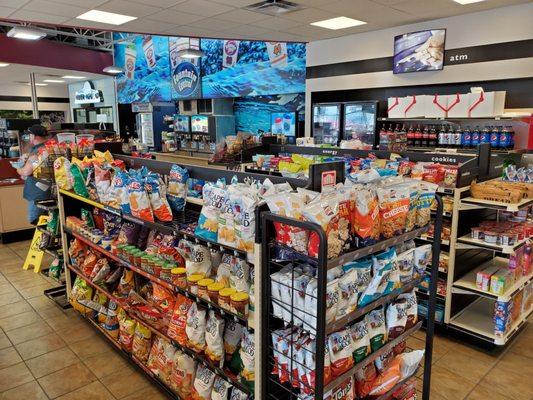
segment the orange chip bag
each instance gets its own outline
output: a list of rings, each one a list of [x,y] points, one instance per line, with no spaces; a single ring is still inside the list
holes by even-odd
[[[154,217],[151,206],[150,202],[149,197],[145,189],[144,184],[137,179],[133,177],[128,187],[128,193],[131,212],[133,216],[139,218],[143,220],[154,222]]]
[[[153,213],[158,220],[168,222],[173,220],[171,209],[166,197],[166,188],[164,182],[160,179],[158,175],[153,174],[149,174],[146,178],[145,183],[145,188],[148,194]]]
[[[172,316],[170,320],[167,333],[169,337],[177,342],[182,346],[186,346],[188,341],[186,333],[186,326],[188,311],[192,304],[191,300],[182,295],[178,295],[177,298]]]
[[[174,358],[170,380],[170,387],[174,390],[183,398],[190,398],[191,394],[197,366],[195,360],[186,354],[180,351],[176,351]]]
[[[400,366],[401,362],[397,356],[391,363],[387,370],[382,373],[378,375],[377,379],[373,383],[369,395],[374,396],[380,396],[385,394],[394,387],[401,378]]]
[[[406,225],[410,202],[410,192],[409,188],[404,186],[394,188],[392,187],[378,188],[377,191],[379,202],[381,221],[381,235],[385,238],[391,238],[404,232]]]
[[[172,294],[169,290],[158,284],[154,283],[152,285],[153,290],[152,294],[152,298],[156,306],[161,310],[170,318],[174,310],[175,300]]]

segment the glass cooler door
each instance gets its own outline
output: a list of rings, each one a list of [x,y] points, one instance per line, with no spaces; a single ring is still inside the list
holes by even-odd
[[[316,104],[313,108],[313,124],[312,135],[314,138],[316,144],[325,144],[338,145],[340,129],[341,109],[340,104]]]

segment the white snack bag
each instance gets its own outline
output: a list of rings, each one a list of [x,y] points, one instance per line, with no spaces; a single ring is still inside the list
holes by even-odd
[[[202,352],[205,348],[206,344],[205,340],[206,324],[206,310],[201,307],[199,307],[197,303],[194,301],[188,311],[186,324],[186,328],[185,328],[188,341],[189,348],[196,352]]]
[[[233,320],[228,320],[226,324],[223,339],[224,350],[226,358],[228,361],[237,350],[242,338],[243,332],[243,326],[237,322]]]
[[[224,360],[224,342],[223,337],[225,322],[225,320],[219,316],[212,310],[210,309],[206,325],[205,337],[206,345],[205,355],[216,365],[222,367]]]
[[[214,382],[211,394],[211,400],[229,400],[230,390],[232,385],[220,376],[216,376]]]
[[[215,373],[205,366],[200,363],[197,368],[193,386],[193,398],[197,399],[206,400],[211,400],[211,394],[213,386],[215,379]]]
[[[334,321],[337,313],[339,300],[340,296],[339,287],[339,280],[338,278],[331,281],[327,283],[326,304],[326,325]]]
[[[250,266],[245,260],[241,259],[237,259],[235,263],[233,263],[230,276],[230,287],[235,289],[238,291],[248,293],[250,289],[250,284],[249,280],[250,272]]]
[[[416,350],[410,352],[399,355],[401,359],[400,365],[401,377],[402,380],[406,379],[413,375],[416,371],[418,366],[422,359],[424,355],[424,350]]]
[[[198,274],[202,274],[205,276],[209,276],[211,271],[211,254],[209,248],[200,244],[195,244],[191,246],[191,250],[190,259],[186,260],[186,269],[187,275]]]
[[[235,386],[232,390],[230,400],[248,400],[248,395],[237,388]]]
[[[304,273],[294,279],[294,311],[295,325],[300,326],[304,323],[306,316],[307,311],[305,307],[305,295],[307,286],[309,282],[312,278],[310,275]]]
[[[254,333],[244,329],[243,333],[243,337],[241,342],[240,355],[243,367],[239,375],[243,380],[251,382],[255,380],[255,355]]]
[[[432,251],[431,244],[425,244],[414,249],[414,261],[415,273],[419,276],[424,276],[425,272],[427,266],[431,265]]]
[[[410,249],[400,253],[397,257],[397,261],[399,272],[400,282],[403,284],[409,283],[413,279],[414,263],[414,249]]]
[[[344,275],[340,277],[338,282],[339,290],[339,299],[337,311],[336,315],[336,319],[339,319],[349,314],[355,310],[357,306],[358,295],[357,290],[357,269],[351,269],[344,274]]]
[[[317,279],[313,277],[308,283],[305,293],[305,310],[308,312],[305,314],[304,329],[305,329],[312,333],[316,332],[317,316],[317,287],[318,283]]]

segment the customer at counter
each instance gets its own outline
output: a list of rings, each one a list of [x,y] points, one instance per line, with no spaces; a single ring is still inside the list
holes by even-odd
[[[30,141],[32,146],[27,159],[23,167],[17,169],[17,173],[25,180],[23,194],[24,199],[28,201],[28,219],[31,224],[36,225],[40,216],[45,212],[36,206],[36,202],[46,200],[51,197],[51,186],[50,182],[33,178],[33,173],[37,159],[38,150],[42,147],[47,140],[49,135],[46,129],[38,124],[34,124],[25,132],[30,135]]]

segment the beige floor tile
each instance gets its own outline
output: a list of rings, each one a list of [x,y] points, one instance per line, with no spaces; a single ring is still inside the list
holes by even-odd
[[[57,308],[57,307],[54,302],[47,297],[45,296],[40,296],[42,297],[38,297],[32,298],[27,300],[30,305],[36,310],[38,310],[50,308]]]
[[[519,333],[517,337],[514,342],[510,344],[509,351],[513,353],[521,355],[529,358],[533,358],[533,345],[532,347],[533,339],[533,335],[527,335],[531,329],[527,329]]]
[[[0,349],[4,349],[4,348],[12,346],[12,344],[11,342],[5,333],[1,330],[0,331]]]
[[[51,318],[47,318],[46,321],[55,331],[59,331],[67,329],[73,325],[83,321],[82,317],[78,315],[75,315],[64,312],[63,315]]]
[[[533,397],[533,385],[531,385],[531,368],[523,372],[515,369],[510,369],[505,367],[506,363],[501,366],[499,362],[483,379],[480,383],[485,387],[489,387],[500,394],[508,397],[514,400],[531,400]]]
[[[9,294],[16,292],[16,288],[12,285],[10,283],[6,282],[7,283],[0,284],[0,295],[4,295]]]
[[[463,400],[476,384],[469,381],[463,377],[437,365],[432,365],[431,390],[439,394],[449,400]]]
[[[40,274],[33,276],[35,274],[33,274],[22,280],[14,282],[12,285],[18,290],[30,288],[36,286],[42,285],[48,283],[45,279],[40,276]]]
[[[2,319],[14,315],[25,313],[23,312],[33,311],[33,310],[29,303],[22,299],[19,301],[6,305],[0,306],[0,319]]]
[[[121,400],[147,400],[145,399],[154,400],[167,400],[169,397],[161,392],[157,387],[153,386],[148,386],[148,387],[137,392],[122,398]]]
[[[14,344],[18,344],[37,338],[44,336],[53,332],[51,328],[43,321],[39,321],[32,324],[11,330],[5,332],[9,338]]]
[[[95,336],[87,339],[84,339],[68,345],[74,353],[82,360],[84,360],[92,356],[113,351],[112,345],[106,342],[106,339],[100,338],[99,336]]]
[[[452,351],[449,352],[437,361],[436,365],[447,369],[467,379],[476,385],[482,377],[494,366],[498,359],[494,359],[490,361],[484,360],[480,356],[469,355],[459,351]]]
[[[81,321],[83,322],[76,323],[72,325],[67,329],[61,330],[61,334],[67,344],[75,343],[81,340],[88,339],[98,335],[95,329],[87,324],[88,323]]]
[[[48,398],[40,386],[37,381],[32,381],[12,389],[5,392],[0,395],[0,400],[48,400]]]
[[[26,364],[31,371],[35,378],[40,378],[44,376],[65,368],[69,366],[77,363],[80,361],[76,355],[67,347],[66,347],[44,354],[26,361]]]
[[[42,321],[41,317],[34,311],[29,311],[17,315],[13,315],[2,319],[0,319],[0,327],[5,331],[10,330],[29,325],[38,321]]]
[[[58,349],[62,348],[66,346],[65,342],[62,340],[60,336],[55,333],[52,333],[47,335],[19,344],[15,346],[20,354],[24,360],[27,360]]]
[[[52,305],[52,307],[43,308],[39,309],[36,310],[39,315],[44,319],[47,320],[51,318],[54,318],[63,316],[64,314],[63,310],[56,306]]]
[[[30,371],[23,362],[22,362],[0,370],[0,392],[3,392],[34,380],[34,379]]]
[[[512,400],[512,399],[501,394],[497,392],[490,386],[479,385],[474,388],[474,390],[467,396],[466,400]]]
[[[9,305],[16,302],[23,300],[23,297],[17,292],[13,292],[2,295],[0,295],[0,306]]]
[[[21,362],[23,361],[14,347],[7,347],[1,350],[0,351],[0,369],[2,369]]]
[[[86,366],[100,379],[106,376],[117,372],[123,369],[132,368],[125,359],[115,352],[113,351],[95,355],[87,358],[83,361]]]
[[[533,362],[527,357],[511,352],[506,352],[501,358],[497,365],[499,367],[515,371],[519,375],[527,379],[533,377]]]
[[[20,289],[19,292],[23,297],[25,299],[41,296],[43,296],[43,294],[44,290],[49,289],[54,286],[49,283],[45,283],[39,285],[24,289]]]
[[[18,256],[15,251],[12,250],[8,248],[4,248],[0,249],[0,262],[12,260],[13,258],[18,257]]]
[[[129,368],[101,378],[101,381],[114,396],[120,399],[144,389],[151,384],[147,378],[137,371],[133,371]]]
[[[39,383],[49,398],[55,398],[87,385],[96,380],[96,377],[80,362],[38,379]]]
[[[88,385],[69,393],[57,398],[59,400],[77,400],[81,399],[86,400],[114,400],[115,398],[105,387],[103,384],[97,381],[91,383]],[[156,399],[150,398],[150,400],[154,400]]]

